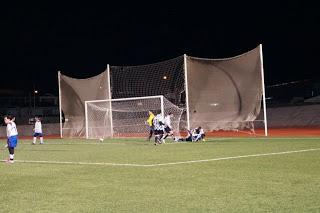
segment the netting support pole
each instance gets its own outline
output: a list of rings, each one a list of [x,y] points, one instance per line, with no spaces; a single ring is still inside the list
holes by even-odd
[[[164,103],[163,96],[160,97],[161,110],[161,114],[164,118]]]
[[[261,72],[262,85],[263,97],[263,103],[264,119],[264,124],[265,136],[268,136],[267,119],[266,106],[266,100],[265,89],[264,74],[263,57],[262,48],[262,44],[260,44],[260,56]]]
[[[107,81],[108,85],[107,83],[108,89],[108,97],[109,95],[108,99],[112,99],[111,94],[111,84],[110,80],[111,82],[110,78],[111,80],[110,71],[110,67],[108,63],[107,65],[107,71],[108,83]],[[113,137],[113,132],[114,134],[113,128],[113,124],[112,109],[112,101],[109,101],[110,117],[110,131],[112,139]]]
[[[58,71],[58,79],[59,95],[59,115],[60,131],[60,138],[63,138],[62,127],[62,107],[61,102],[62,104],[61,95],[61,73],[62,72]]]
[[[87,101],[85,101],[85,123],[86,135],[86,139],[90,138],[89,137],[88,126],[88,109],[87,105],[88,105]]]
[[[186,107],[187,123],[187,129],[190,130],[190,122],[189,105],[189,100],[188,87],[188,83],[187,66],[187,57],[185,53],[184,56],[184,66],[185,82],[185,87],[186,103]]]

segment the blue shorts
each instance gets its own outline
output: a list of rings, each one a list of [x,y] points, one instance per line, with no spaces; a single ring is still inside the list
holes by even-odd
[[[16,147],[18,142],[18,138],[17,135],[15,136],[10,136],[7,141],[9,149],[10,148],[15,148]]]
[[[43,134],[41,133],[34,133],[34,135],[32,136],[37,137],[43,137]]]

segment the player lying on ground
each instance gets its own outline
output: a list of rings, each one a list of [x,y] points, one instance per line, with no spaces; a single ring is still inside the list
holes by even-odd
[[[187,130],[188,135],[187,136],[186,138],[175,138],[175,141],[183,141],[192,142],[196,142],[201,141],[199,140],[205,141],[205,135],[204,130],[200,127],[198,127],[192,130]]]

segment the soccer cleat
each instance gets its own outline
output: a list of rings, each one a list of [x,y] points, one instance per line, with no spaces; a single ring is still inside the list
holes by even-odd
[[[14,160],[11,160],[9,159],[4,162],[8,164],[14,163]]]

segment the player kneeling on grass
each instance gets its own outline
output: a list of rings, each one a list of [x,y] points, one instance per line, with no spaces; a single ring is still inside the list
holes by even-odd
[[[194,142],[201,141],[199,140],[205,141],[205,134],[203,129],[199,126],[200,127],[195,128],[192,133],[192,141]]]
[[[162,115],[160,114],[158,114],[158,115],[154,117],[153,122],[154,130],[155,140],[155,144],[153,145],[161,144],[163,142],[164,128],[164,120]]]
[[[15,118],[12,116],[9,115],[4,117],[4,121],[7,126],[6,131],[7,129],[7,145],[9,153],[9,159],[5,162],[10,163],[14,163],[14,149],[17,145],[18,141],[18,133],[15,122],[14,123]]]
[[[43,144],[43,139],[42,126],[41,121],[39,117],[35,117],[35,122],[36,120],[34,128],[33,140],[33,144],[32,142],[33,145],[36,144],[37,137],[41,138],[40,139],[40,144]]]

